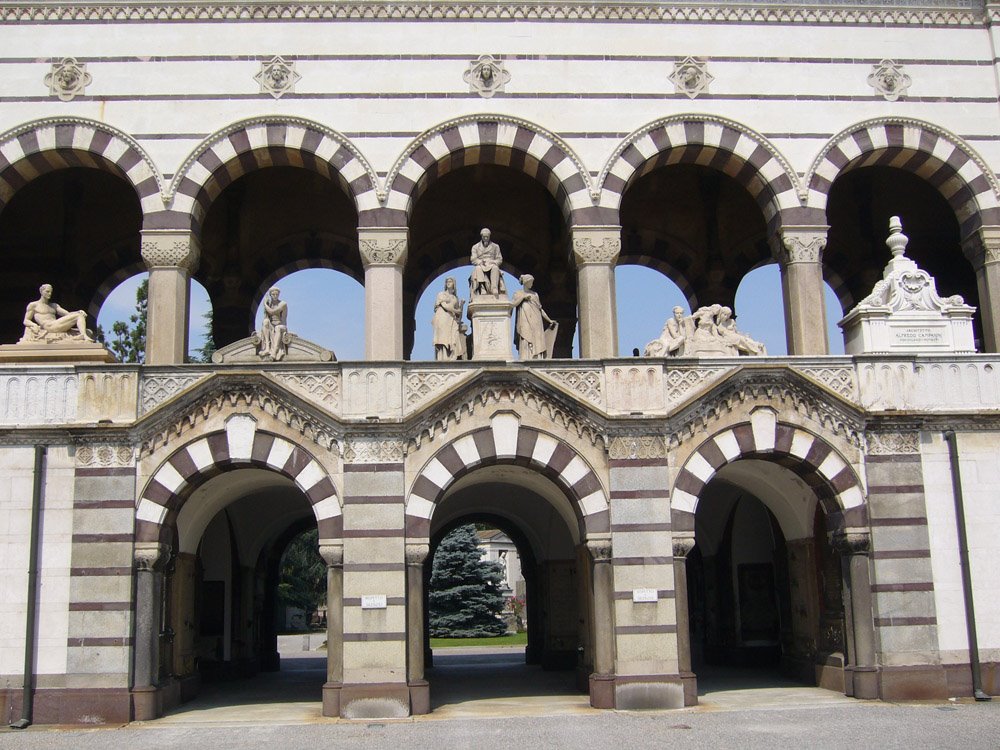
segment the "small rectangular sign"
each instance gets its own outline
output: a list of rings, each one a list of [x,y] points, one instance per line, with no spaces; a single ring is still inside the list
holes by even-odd
[[[654,602],[658,601],[658,591],[655,589],[634,589],[632,597],[633,602]]]
[[[361,609],[383,609],[387,608],[387,599],[386,595],[363,595],[361,598]]]

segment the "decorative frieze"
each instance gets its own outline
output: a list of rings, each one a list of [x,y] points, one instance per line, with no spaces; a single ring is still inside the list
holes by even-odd
[[[832,367],[795,367],[796,370],[821,383],[846,399],[857,402],[858,398],[857,382],[854,368],[850,366]]]
[[[672,407],[688,399],[697,390],[704,390],[727,373],[733,370],[733,367],[694,367],[692,368],[667,368],[663,378],[665,389],[666,404],[668,408]]]
[[[402,462],[405,456],[405,446],[401,439],[365,438],[351,438],[346,441],[343,453],[344,463],[366,464],[389,463],[397,463]]]
[[[872,70],[867,79],[869,85],[887,101],[895,101],[905,95],[912,82],[910,76],[903,72],[903,66],[885,58],[878,65],[873,65]]]
[[[689,56],[682,60],[674,62],[674,70],[668,79],[674,84],[676,93],[683,94],[692,99],[703,93],[707,93],[709,84],[715,79],[708,71],[706,60]]]
[[[492,98],[495,94],[503,92],[505,85],[511,80],[511,73],[506,70],[503,62],[489,55],[483,54],[476,60],[470,61],[462,79],[469,85],[469,93],[475,93],[484,98]]]
[[[593,404],[603,407],[603,372],[596,369],[567,369],[549,370],[537,370],[542,375],[551,379],[582,397]]]
[[[610,459],[625,460],[640,460],[666,458],[667,454],[667,445],[665,437],[661,435],[646,435],[632,436],[612,436],[608,445],[608,454]]]
[[[455,385],[467,377],[471,377],[474,371],[466,369],[445,370],[435,369],[434,370],[416,371],[408,372],[405,377],[405,406],[407,413],[411,413],[422,405]]]
[[[919,433],[915,431],[910,432],[887,431],[883,432],[866,432],[867,454],[874,455],[918,454],[920,448]]]
[[[0,424],[21,426],[65,423],[75,421],[77,416],[79,383],[76,373],[54,372],[29,372],[0,376]]]
[[[268,373],[273,379],[306,397],[332,411],[336,411],[340,403],[340,373],[320,372],[279,372]]]
[[[50,72],[44,77],[44,83],[49,89],[50,94],[65,102],[72,101],[76,96],[85,94],[86,87],[92,83],[92,75],[88,72],[86,63],[80,63],[74,58],[68,57],[53,63]]]
[[[260,93],[269,94],[276,99],[287,93],[294,93],[295,85],[302,77],[295,71],[295,62],[286,60],[280,56],[275,56],[267,61],[262,61],[260,70],[254,77],[260,87]]]
[[[207,377],[207,373],[170,373],[168,374],[147,374],[142,378],[140,401],[140,413],[146,413],[173,396],[187,389],[199,381]]]
[[[75,451],[75,462],[77,468],[112,468],[131,467],[135,465],[135,453],[131,445],[110,445],[106,444],[92,445],[86,444],[77,447]]]

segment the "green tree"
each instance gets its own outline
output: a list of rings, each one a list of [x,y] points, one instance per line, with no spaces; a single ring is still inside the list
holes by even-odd
[[[281,561],[278,591],[279,599],[283,604],[303,610],[308,617],[326,599],[326,576],[327,568],[318,551],[318,529],[311,529],[297,536],[288,546]]]
[[[212,355],[216,350],[216,346],[213,334],[213,312],[211,308],[201,316],[205,321],[205,332],[203,335],[203,345],[194,351],[193,362],[211,363],[212,359]]]
[[[107,335],[99,325],[96,334],[97,341],[104,343],[120,362],[142,364],[145,360],[148,299],[148,278],[142,281],[136,291],[136,311],[129,317],[129,321],[117,321],[112,324],[111,332],[113,337],[109,341]]]
[[[500,616],[505,604],[501,589],[503,579],[500,564],[482,560],[474,525],[468,524],[456,528],[443,538],[434,555],[429,594],[430,636],[435,637],[482,637],[503,635],[506,631],[506,625]]]

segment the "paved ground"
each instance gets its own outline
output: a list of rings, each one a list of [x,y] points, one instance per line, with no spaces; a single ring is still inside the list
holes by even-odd
[[[22,731],[0,730],[0,748],[71,750],[102,750],[121,747],[207,749],[302,748],[327,747],[373,750],[446,750],[464,748],[508,750],[512,747],[565,749],[605,745],[611,750],[639,748],[826,748],[865,747],[918,749],[925,748],[1000,749],[1000,699],[991,703],[956,702],[898,705],[855,701],[828,691],[801,686],[756,672],[731,671],[708,674],[701,680],[701,705],[695,708],[655,712],[595,711],[573,687],[571,674],[545,672],[523,664],[523,653],[512,650],[487,653],[472,651],[438,653],[430,674],[434,714],[397,721],[346,721],[322,718],[315,697],[324,678],[325,658],[307,653],[284,658],[282,672],[224,686],[209,686],[199,698],[160,720],[121,727],[78,729],[35,727]]]

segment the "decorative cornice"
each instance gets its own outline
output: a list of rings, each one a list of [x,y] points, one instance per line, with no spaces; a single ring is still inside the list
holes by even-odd
[[[504,4],[466,0],[462,2],[415,2],[348,0],[329,2],[318,0],[285,3],[273,2],[148,2],[112,3],[64,2],[6,3],[0,6],[0,23],[33,23],[102,22],[149,23],[206,21],[211,22],[304,22],[328,20],[357,21],[455,20],[560,22],[610,21],[661,22],[669,23],[820,24],[871,26],[902,25],[931,26],[981,26],[984,22],[984,10],[932,0],[914,3],[914,7],[886,7],[863,0],[853,0],[850,6],[833,5],[804,7],[782,3],[677,5],[653,3],[610,2],[580,3],[573,0],[524,1]],[[998,13],[991,9],[991,20]]]

